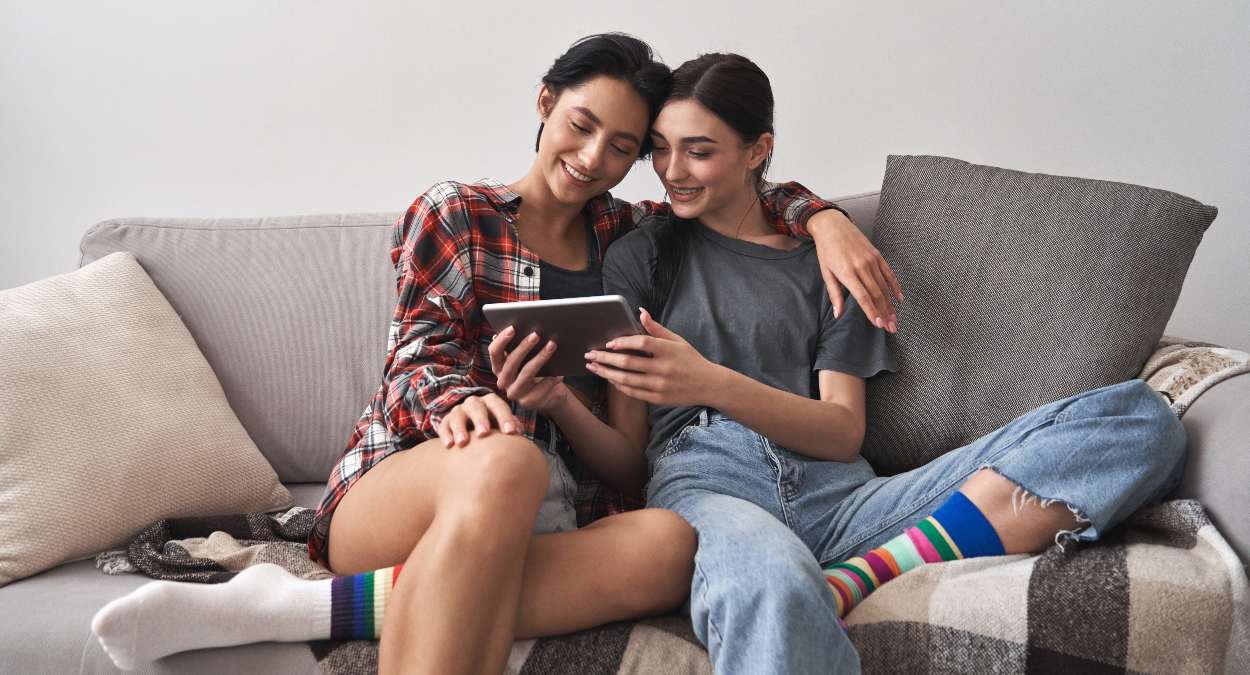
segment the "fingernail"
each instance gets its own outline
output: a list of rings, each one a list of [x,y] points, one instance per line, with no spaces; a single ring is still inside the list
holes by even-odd
[[[595,356],[593,352],[586,352],[584,355],[585,359],[589,361],[593,361],[595,358]]]
[[[504,432],[509,434],[514,433],[516,429],[515,425],[510,422],[504,424],[503,428]]]
[[[890,324],[890,332],[892,333],[896,333],[897,331],[897,324],[895,321],[891,321]]]
[[[545,350],[550,352],[555,350],[557,345],[554,341],[549,341],[547,345],[544,348]]]
[[[537,340],[539,336],[535,333],[531,333],[526,339],[532,342]]]
[[[833,315],[836,320],[840,317],[840,313],[838,309],[834,307],[833,311]]]
[[[462,444],[466,440],[465,436],[458,434],[455,437],[455,442],[458,444]]]

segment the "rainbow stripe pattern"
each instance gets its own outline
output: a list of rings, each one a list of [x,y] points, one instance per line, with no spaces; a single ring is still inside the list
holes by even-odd
[[[978,508],[960,492],[954,492],[948,500],[931,515],[884,544],[864,554],[825,568],[825,577],[835,597],[839,617],[844,617],[876,588],[905,572],[925,564],[991,555],[1002,555],[1004,551],[999,536]]]
[[[331,639],[338,640],[363,639],[380,639],[386,607],[394,585],[398,581],[403,564],[392,567],[354,575],[334,578],[331,584]]]

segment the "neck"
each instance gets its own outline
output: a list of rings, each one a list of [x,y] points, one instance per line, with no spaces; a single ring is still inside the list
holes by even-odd
[[[541,230],[553,236],[562,237],[570,231],[577,222],[577,218],[586,202],[570,205],[558,201],[552,193],[544,175],[536,164],[523,176],[508,187],[522,197],[518,220],[529,230]]]
[[[775,233],[769,223],[758,195],[753,188],[743,188],[730,202],[715,210],[704,213],[698,218],[704,225],[727,237],[756,237]]]

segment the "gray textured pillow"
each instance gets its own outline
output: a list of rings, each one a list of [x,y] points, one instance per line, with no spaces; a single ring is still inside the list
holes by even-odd
[[[1020,172],[934,156],[889,156],[872,239],[899,277],[908,299],[898,307],[899,332],[889,338],[901,371],[879,376],[868,381],[868,430],[862,453],[881,474],[892,474],[920,466],[997,428],[1037,406],[1083,391],[1134,378],[1165,330],[1194,252],[1218,209],[1171,192],[1121,183]]]

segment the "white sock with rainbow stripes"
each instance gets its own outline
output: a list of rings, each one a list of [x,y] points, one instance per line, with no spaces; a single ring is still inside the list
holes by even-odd
[[[268,641],[303,641],[323,639],[376,639],[380,636],[387,600],[403,565],[351,576],[320,580],[304,580],[273,564],[266,563],[247,568],[227,582],[216,585],[156,580],[106,604],[93,618],[92,629],[116,666],[126,671],[176,652]]]

